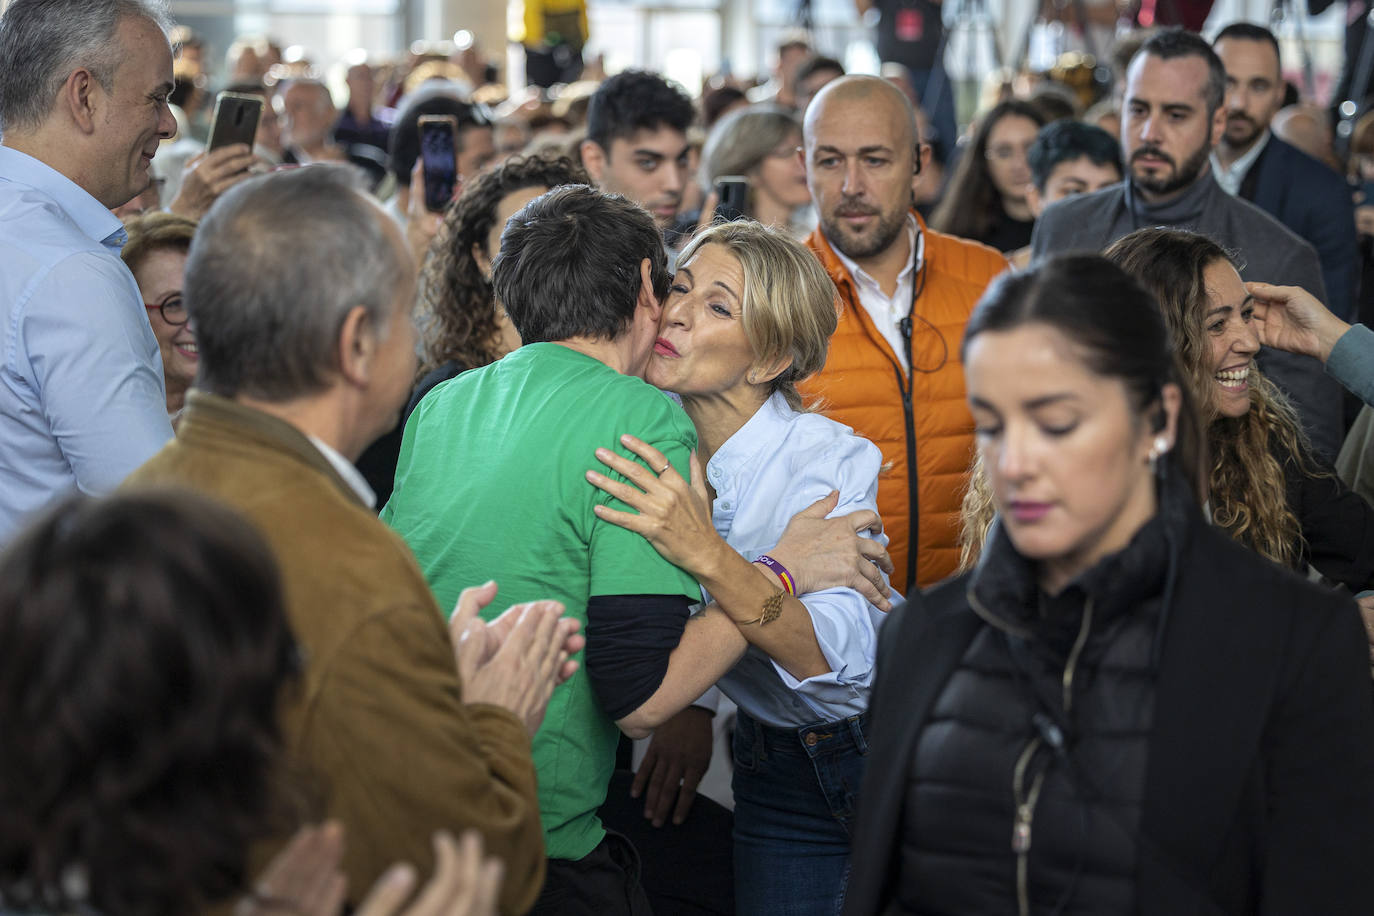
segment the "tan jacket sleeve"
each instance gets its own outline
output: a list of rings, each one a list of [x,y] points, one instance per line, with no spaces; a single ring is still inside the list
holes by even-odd
[[[516,715],[494,706],[463,704],[451,644],[442,621],[432,607],[399,606],[369,616],[340,640],[328,658],[309,660],[311,689],[300,721],[298,757],[322,780],[331,816],[339,818],[347,828],[345,864],[351,897],[355,904],[388,866],[401,859],[415,864],[426,877],[433,868],[431,834],[442,827],[456,834],[473,827],[484,835],[486,851],[506,863],[499,908],[504,915],[527,912],[539,893],[544,875],[544,849],[529,738]]]

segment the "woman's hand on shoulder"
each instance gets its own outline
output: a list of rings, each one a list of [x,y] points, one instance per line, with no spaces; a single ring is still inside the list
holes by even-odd
[[[891,558],[881,543],[873,538],[862,536],[865,531],[875,536],[882,533],[881,519],[875,511],[864,509],[832,518],[826,517],[838,506],[840,493],[833,491],[792,517],[770,555],[785,566],[794,578],[797,594],[803,595],[831,588],[849,588],[858,592],[873,605],[883,611],[890,611],[889,587],[884,575],[893,573]]]
[[[623,435],[620,442],[649,466],[628,459],[607,448],[597,449],[595,458],[630,482],[622,483],[592,469],[585,474],[590,483],[636,511],[628,512],[597,504],[594,509],[598,518],[639,534],[646,538],[665,559],[700,578],[699,572],[717,556],[721,548],[728,549],[713,526],[709,499],[699,461],[694,453],[689,457],[690,480],[684,479],[659,450],[631,435]]]

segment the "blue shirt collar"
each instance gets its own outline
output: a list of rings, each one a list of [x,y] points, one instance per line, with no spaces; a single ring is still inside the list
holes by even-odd
[[[118,251],[127,239],[127,234],[118,218],[89,193],[67,177],[40,160],[12,148],[0,146],[0,180],[28,186],[52,199],[83,234],[106,247]]]
[[[757,455],[766,449],[775,449],[784,436],[794,414],[783,395],[775,392],[744,425],[721,446],[711,458],[707,467],[708,479],[719,492],[730,487],[731,481],[759,466]]]

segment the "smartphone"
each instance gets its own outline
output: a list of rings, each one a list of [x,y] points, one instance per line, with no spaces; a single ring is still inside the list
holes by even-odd
[[[717,181],[716,188],[718,199],[715,213],[717,221],[733,221],[744,218],[749,186],[748,179],[744,176],[724,176]]]
[[[216,99],[208,145],[210,151],[234,144],[245,144],[252,148],[264,101],[259,95],[228,92],[220,92]]]
[[[452,115],[424,115],[419,118],[418,127],[425,185],[424,192],[426,209],[432,212],[443,212],[452,199],[458,179],[456,151],[457,121]]]

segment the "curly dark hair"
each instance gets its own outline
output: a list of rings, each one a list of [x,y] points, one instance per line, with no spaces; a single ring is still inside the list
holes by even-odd
[[[423,354],[418,372],[421,377],[453,359],[468,369],[481,367],[497,360],[497,302],[490,277],[482,270],[474,256],[474,246],[492,260],[496,253],[488,250],[488,240],[502,197],[525,188],[551,189],[566,184],[586,184],[590,182],[584,170],[567,157],[545,156],[514,157],[466,184],[457,200],[449,208],[427,258],[421,284],[420,309],[425,325]]]
[[[28,528],[0,558],[0,839],[0,907],[55,912],[90,909],[106,916],[164,916],[197,911],[205,904],[243,889],[249,842],[274,833],[281,740],[276,717],[278,698],[297,670],[296,647],[287,623],[276,564],[259,534],[229,509],[188,492],[148,491],[96,501],[81,496],[66,502]]]

